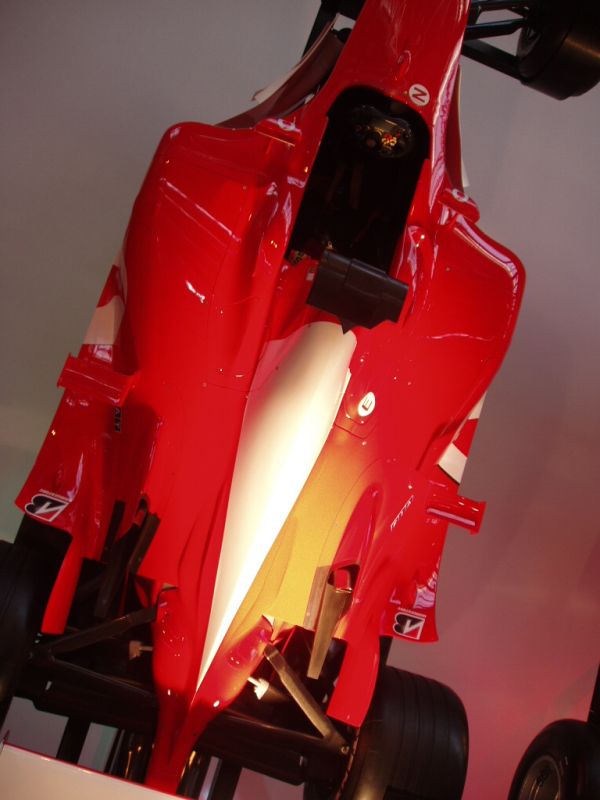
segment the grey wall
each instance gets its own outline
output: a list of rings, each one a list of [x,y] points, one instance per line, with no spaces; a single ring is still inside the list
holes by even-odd
[[[442,568],[439,601],[440,643],[426,646],[396,645],[393,662],[446,681],[464,698],[471,724],[471,761],[465,800],[503,800],[518,758],[529,740],[547,721],[564,716],[585,717],[599,653],[598,634],[600,543],[596,505],[600,441],[598,360],[600,329],[597,319],[600,290],[598,209],[600,173],[597,145],[600,122],[600,90],[562,104],[541,96],[475,64],[465,63],[463,86],[464,157],[484,230],[515,250],[525,263],[530,281],[512,350],[488,398],[462,489],[464,493],[490,503],[482,533],[476,539],[452,529]],[[19,516],[11,505],[43,437],[59,395],[54,385],[67,351],[76,351],[127,221],[129,209],[161,132],[171,123],[185,118],[213,122],[243,108],[251,94],[294,63],[307,34],[317,0],[194,0],[3,0],[0,9],[1,208],[0,419],[0,536],[11,539]],[[14,741],[50,748],[47,729],[20,704],[10,715]],[[238,797],[299,797],[299,792],[247,775]]]

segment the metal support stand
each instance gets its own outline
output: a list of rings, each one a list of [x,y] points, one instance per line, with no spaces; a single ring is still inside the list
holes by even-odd
[[[341,752],[347,752],[348,747],[347,743],[328,717],[324,713],[320,706],[288,664],[282,654],[273,645],[267,645],[264,655],[278,675],[281,682],[290,695],[310,721],[323,737],[325,741],[331,744],[332,748]]]
[[[77,764],[81,755],[90,726],[90,721],[79,718],[70,717],[67,722],[55,757],[59,760],[74,764]]]
[[[184,774],[177,791],[179,795],[189,798],[198,798],[202,789],[208,770],[210,764],[211,756],[207,753],[196,749],[191,754],[185,769]]]
[[[152,736],[124,730],[119,730],[116,735],[104,771],[107,774],[127,780],[141,783],[144,779],[152,750]]]
[[[241,772],[241,767],[233,763],[221,760],[218,764],[209,792],[207,796],[207,800],[233,800]]]

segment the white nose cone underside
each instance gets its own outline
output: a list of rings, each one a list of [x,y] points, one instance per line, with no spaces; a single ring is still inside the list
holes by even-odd
[[[353,332],[343,333],[340,325],[332,322],[316,322],[298,330],[289,337],[268,344],[259,364],[248,399],[235,465],[210,617],[198,681],[200,685],[237,612],[302,489],[323,447],[337,413],[350,376],[348,367],[357,343]]]

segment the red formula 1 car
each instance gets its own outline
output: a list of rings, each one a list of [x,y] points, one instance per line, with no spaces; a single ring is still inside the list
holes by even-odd
[[[64,395],[36,463],[17,500],[25,515],[14,545],[0,542],[0,697],[5,709],[15,693],[71,718],[59,754],[73,758],[84,719],[120,728],[107,770],[183,796],[198,796],[211,756],[221,760],[211,797],[230,798],[241,766],[294,783],[305,783],[306,798],[459,800],[467,763],[467,721],[459,697],[439,683],[385,666],[391,638],[434,641],[436,584],[448,522],[478,531],[484,505],[460,496],[458,489],[483,398],[511,340],[525,280],[517,258],[477,229],[478,211],[461,184],[457,78],[461,51],[558,97],[580,94],[599,80],[596,4],[483,0],[324,0],[301,63],[250,110],[217,126],[187,123],[171,127],[160,144],[133,210],[121,254],[114,263],[78,356],[69,356],[59,379]],[[516,57],[507,55],[479,39],[524,28]],[[483,11],[510,9],[509,20],[486,22]]]

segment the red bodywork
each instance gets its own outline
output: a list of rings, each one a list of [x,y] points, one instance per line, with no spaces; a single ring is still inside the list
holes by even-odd
[[[359,727],[369,705],[379,659],[379,636],[398,635],[427,642],[436,639],[434,613],[437,573],[449,520],[476,531],[483,507],[458,496],[458,482],[439,466],[451,450],[466,457],[477,415],[470,415],[484,395],[503,358],[513,332],[524,283],[523,269],[513,255],[477,229],[477,207],[463,194],[457,112],[458,62],[469,2],[450,0],[369,0],[339,56],[324,35],[286,82],[259,106],[220,127],[187,122],[169,129],[161,142],[133,210],[122,253],[111,273],[79,357],[69,357],[58,383],[66,389],[44,446],[18,499],[21,509],[67,532],[73,537],[46,610],[43,632],[63,631],[84,557],[102,561],[115,502],[126,504],[115,538],[124,536],[141,512],[155,514],[159,524],[133,579],[142,602],[159,604],[154,630],[153,672],[160,705],[159,728],[147,782],[174,791],[186,757],[207,722],[235,699],[260,663],[267,642],[284,643],[293,627],[312,628],[327,576],[351,576],[351,601],[334,634],[347,644],[342,669],[327,711],[334,718]],[[430,145],[388,273],[410,287],[399,320],[343,333],[339,318],[306,303],[319,259],[290,257],[290,239],[334,101],[351,87],[368,87],[417,111],[428,128]],[[322,373],[347,375],[326,432],[288,501],[271,542],[226,540],[225,531],[234,496],[244,496],[244,476],[232,490],[246,427],[271,421],[270,401],[283,397],[272,375],[287,370],[291,387],[306,358],[327,348],[331,341],[331,364]],[[318,379],[300,375],[301,391],[284,402],[286,427],[301,426],[294,447],[307,438],[322,402],[310,407],[310,389]],[[243,474],[260,483],[262,466],[289,487],[288,462],[268,463],[274,456],[261,437]],[[226,619],[226,634],[214,634],[216,610],[230,580],[244,597]],[[311,98],[316,74],[334,69]],[[253,557],[252,575],[240,576]]]

